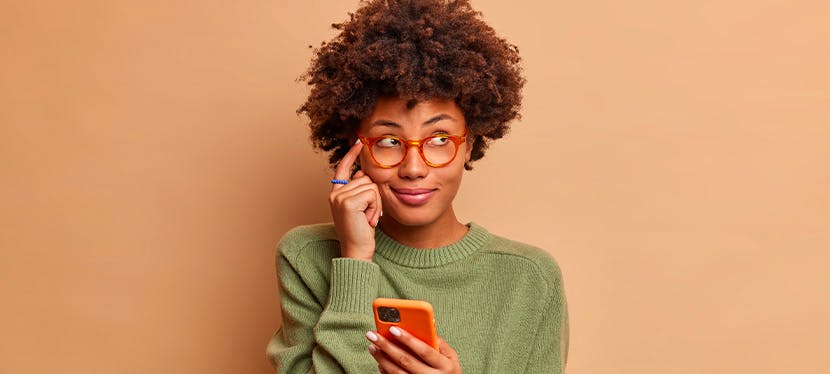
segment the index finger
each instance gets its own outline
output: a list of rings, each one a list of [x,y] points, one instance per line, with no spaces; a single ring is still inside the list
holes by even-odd
[[[334,179],[348,180],[350,176],[350,172],[355,161],[356,160],[363,145],[359,138],[357,141],[344,156],[338,164],[335,170]],[[336,189],[343,186],[338,184],[334,184],[332,189]]]

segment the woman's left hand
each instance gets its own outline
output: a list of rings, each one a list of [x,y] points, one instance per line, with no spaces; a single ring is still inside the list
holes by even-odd
[[[438,337],[438,344],[439,350],[436,350],[422,341],[400,328],[394,327],[389,330],[395,337],[395,342],[387,339],[375,332],[369,332],[365,335],[372,343],[369,347],[370,354],[378,362],[378,366],[381,373],[444,373],[461,374],[461,368],[457,352],[446,343],[442,338]]]

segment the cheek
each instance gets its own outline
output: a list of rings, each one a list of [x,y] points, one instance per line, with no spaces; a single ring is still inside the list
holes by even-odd
[[[459,160],[460,162],[456,163],[445,169],[441,170],[440,178],[448,185],[457,186],[460,184],[462,179],[464,170],[463,165],[463,160]]]
[[[356,161],[362,171],[371,177],[370,173],[371,173],[374,166],[372,162],[371,157],[363,152],[362,151]]]
[[[371,159],[370,158],[366,153],[365,151],[361,151],[359,154],[357,160],[356,158],[356,163],[362,168],[360,169],[365,171],[366,167],[364,166],[370,166]]]
[[[361,154],[359,159],[360,161],[361,169],[373,182],[378,183],[384,183],[390,179],[390,169],[385,169],[375,166],[369,156]]]

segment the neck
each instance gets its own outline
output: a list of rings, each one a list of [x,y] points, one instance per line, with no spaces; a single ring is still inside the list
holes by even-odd
[[[400,243],[409,247],[426,249],[446,246],[461,240],[468,231],[468,227],[458,221],[451,207],[447,213],[435,221],[429,224],[420,226],[410,226],[402,224],[389,216],[382,217],[379,226],[383,231],[387,235]]]

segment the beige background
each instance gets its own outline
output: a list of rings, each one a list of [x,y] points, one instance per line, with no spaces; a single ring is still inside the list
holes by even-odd
[[[473,220],[499,234],[548,248],[563,268],[571,318],[570,373],[830,373],[828,355],[830,209],[830,27],[826,21],[830,8],[823,1],[587,1],[529,2],[481,0],[474,3],[498,32],[520,46],[528,79],[523,119],[467,176],[455,206],[464,221]],[[310,46],[334,35],[328,25],[344,19],[357,1],[0,1],[0,326],[0,373],[269,373],[264,346],[280,322],[272,257],[277,240],[291,226],[329,220],[325,199],[329,175],[323,156],[310,151],[304,119],[294,115],[307,89],[295,81],[310,61]]]

